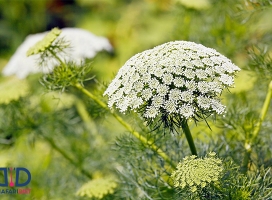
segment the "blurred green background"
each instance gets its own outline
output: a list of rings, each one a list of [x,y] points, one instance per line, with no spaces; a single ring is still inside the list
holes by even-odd
[[[215,49],[230,59],[241,68],[245,68],[249,60],[248,51],[253,45],[264,45],[271,44],[271,9],[261,9],[265,1],[223,0],[88,0],[0,0],[0,71],[5,66],[16,49],[24,40],[27,35],[50,30],[54,27],[76,27],[85,29],[97,35],[107,37],[114,48],[114,55],[104,52],[99,53],[92,61],[92,72],[100,83],[108,84],[118,70],[132,55],[169,41],[178,40],[186,40],[196,42]],[[102,111],[96,104],[72,89],[66,93],[60,94],[56,92],[47,93],[39,83],[40,73],[21,80],[15,77],[8,77],[0,76],[0,167],[22,166],[30,170],[33,179],[28,187],[32,189],[31,194],[23,196],[0,196],[4,199],[86,199],[82,197],[76,197],[75,192],[90,179],[82,173],[82,169],[86,170],[94,177],[102,177],[114,172],[116,162],[114,158],[116,152],[111,148],[116,136],[124,133],[124,129],[113,119]],[[257,78],[255,74],[243,69],[236,81],[236,87],[230,92],[235,93],[247,92],[254,96],[254,83]],[[105,89],[103,85],[90,82],[85,87],[96,92],[100,96]],[[195,134],[200,136],[202,130],[206,126],[199,126],[194,129]],[[268,82],[260,83],[265,86]]]

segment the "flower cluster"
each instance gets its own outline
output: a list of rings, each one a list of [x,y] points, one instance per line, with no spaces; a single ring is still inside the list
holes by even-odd
[[[177,169],[173,172],[171,176],[174,181],[174,186],[178,188],[184,189],[185,188],[189,188],[191,192],[196,192],[198,188],[203,188],[207,186],[212,183],[218,182],[220,178],[223,170],[222,160],[218,158],[216,158],[216,153],[212,152],[211,152],[204,158],[198,158],[194,155],[185,157],[182,162],[181,162],[177,165]]]
[[[221,114],[225,112],[225,106],[221,104],[219,97],[223,89],[234,85],[234,74],[241,69],[233,64],[230,60],[213,49],[192,42],[182,41],[175,41],[166,43],[149,50],[137,54],[128,60],[119,71],[116,76],[107,89],[104,94],[109,97],[108,105],[111,109],[115,105],[122,113],[130,109],[142,112],[144,117],[152,120],[158,116],[169,116],[176,119],[185,120],[189,118],[204,118],[214,113]]]
[[[39,33],[28,36],[25,40],[18,48],[7,64],[4,68],[2,72],[5,76],[16,75],[17,77],[22,79],[28,76],[29,74],[41,72],[46,73],[50,72],[54,69],[55,65],[59,64],[58,60],[49,59],[55,56],[49,54],[51,53],[49,52],[42,58],[43,66],[45,62],[47,67],[37,67],[37,60],[41,60],[41,54],[49,50],[58,56],[62,60],[66,62],[72,61],[77,64],[81,64],[84,59],[88,58],[92,58],[99,52],[105,50],[111,52],[113,49],[107,38],[97,36],[86,30],[78,28],[67,28],[59,29],[55,28],[48,32]]]
[[[106,177],[102,178],[94,179],[85,184],[77,191],[76,195],[79,196],[86,196],[90,198],[98,199],[102,199],[106,196],[110,194],[113,194],[117,185],[117,184],[114,178],[112,177]]]
[[[46,51],[46,49],[50,48],[50,47],[52,44],[61,33],[61,30],[57,29],[59,28],[54,28],[47,34],[45,36],[42,40],[39,41],[27,51],[27,56],[38,54],[42,52]]]

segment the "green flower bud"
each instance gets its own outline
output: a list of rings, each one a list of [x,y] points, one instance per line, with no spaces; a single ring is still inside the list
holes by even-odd
[[[27,51],[27,56],[29,56],[41,53],[47,50],[52,44],[61,33],[61,30],[57,28],[54,28],[48,33],[47,34],[42,40],[38,42],[32,47]]]
[[[204,158],[198,158],[194,155],[185,157],[177,166],[177,169],[173,172],[171,176],[174,181],[174,186],[178,188],[184,189],[185,188],[189,189],[191,192],[195,192],[199,189],[207,187],[210,184],[214,183],[220,179],[221,175],[221,173],[223,170],[222,160],[218,158],[216,158],[216,154],[217,153],[211,152]]]

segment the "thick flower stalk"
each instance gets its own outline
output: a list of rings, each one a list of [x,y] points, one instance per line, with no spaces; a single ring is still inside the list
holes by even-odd
[[[264,103],[260,114],[259,119],[254,129],[253,133],[249,139],[245,141],[244,147],[245,149],[245,153],[241,169],[242,172],[246,173],[248,169],[249,166],[248,165],[250,161],[250,157],[252,152],[252,147],[256,141],[256,140],[258,136],[263,122],[265,118],[268,111],[269,107],[272,97],[272,81],[270,81],[268,88],[268,89]]]
[[[214,184],[218,182],[222,175],[223,167],[222,160],[216,157],[216,153],[212,152],[211,152],[204,158],[198,158],[194,155],[185,157],[177,166],[177,169],[173,172],[171,176],[174,182],[174,186],[181,189],[189,189],[189,191],[194,193],[203,188],[207,187],[211,184]]]
[[[205,119],[212,114],[221,114],[225,113],[225,107],[220,101],[220,96],[223,89],[234,86],[234,76],[236,72],[240,71],[240,68],[233,64],[230,60],[213,49],[205,47],[203,45],[185,41],[175,41],[166,43],[149,50],[137,54],[128,60],[119,71],[116,76],[107,89],[104,94],[109,97],[108,105],[110,108],[115,107],[123,113],[130,110],[140,113],[150,123],[157,122],[173,130],[174,126],[182,127],[185,133],[193,154],[196,154],[196,152],[187,123],[188,118],[197,121],[200,119]]]

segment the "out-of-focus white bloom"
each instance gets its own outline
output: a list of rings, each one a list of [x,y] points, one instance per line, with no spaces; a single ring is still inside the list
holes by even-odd
[[[213,49],[192,42],[182,41],[175,41],[166,43],[149,50],[137,54],[128,60],[125,64],[119,71],[114,79],[107,89],[104,94],[109,97],[109,108],[116,106],[122,113],[129,109],[136,111],[143,112],[143,116],[148,119],[153,119],[160,115],[170,115],[177,119],[181,119],[196,118],[200,116],[208,116],[213,113],[220,114],[225,113],[225,106],[219,101],[219,97],[223,89],[234,85],[234,76],[236,72],[240,71],[240,68],[233,64],[230,60]],[[140,98],[140,100],[134,101],[135,97]]]
[[[65,53],[58,56],[65,61],[72,61],[78,64],[87,58],[92,58],[100,51],[106,50],[107,51],[112,51],[112,47],[107,38],[103,37],[97,36],[86,30],[78,28],[63,28],[59,37],[65,38],[63,39],[69,42],[69,48],[65,49]],[[2,72],[5,76],[16,75],[17,77],[22,79],[26,77],[30,74],[40,72],[47,73],[51,71],[57,63],[53,62],[48,63],[47,67],[37,67],[36,61],[38,61],[40,57],[39,55],[33,55],[28,58],[26,54],[28,50],[38,42],[43,39],[48,32],[39,33],[28,36],[23,43],[19,46],[14,54],[11,58],[8,63],[4,68]]]

